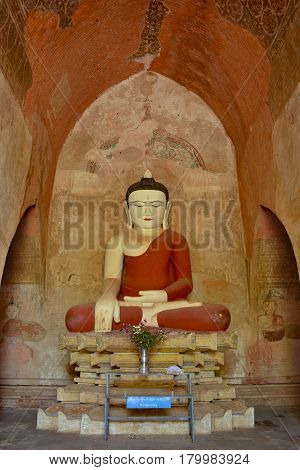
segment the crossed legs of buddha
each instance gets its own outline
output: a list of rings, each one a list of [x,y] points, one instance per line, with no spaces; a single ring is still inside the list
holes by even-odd
[[[157,315],[157,326],[168,329],[192,331],[226,331],[230,323],[230,313],[227,308],[221,305],[207,304],[201,306],[189,306],[165,310],[160,311]],[[71,307],[66,314],[66,325],[69,332],[89,332],[94,331],[95,325],[95,304],[85,304]],[[139,306],[124,306],[120,305],[120,323],[112,322],[112,330],[119,330],[123,328],[124,324],[136,325],[140,323],[143,318],[143,309]]]

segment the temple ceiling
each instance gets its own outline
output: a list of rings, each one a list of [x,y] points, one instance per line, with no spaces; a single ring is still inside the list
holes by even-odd
[[[0,51],[1,63],[3,70],[19,100],[22,101],[26,93],[27,89],[31,86],[32,78],[32,73],[31,68],[26,51],[26,47],[24,35],[24,29],[28,16],[32,11],[37,10],[46,12],[51,11],[59,16],[59,27],[62,29],[72,24],[72,17],[81,0],[54,0],[50,2],[47,0],[0,0]]]
[[[221,14],[228,19],[233,22],[248,30],[257,37],[265,48],[267,52],[271,57],[275,56],[285,40],[287,30],[295,12],[296,7],[299,5],[299,0],[215,0],[216,5]]]
[[[240,135],[243,142],[245,132],[259,107],[258,101],[267,98],[271,111],[277,112],[288,96],[295,80],[295,56],[288,66],[291,73],[281,71],[277,56],[281,54],[290,38],[299,0],[159,0],[105,1],[97,2],[90,0],[0,0],[0,61],[3,71],[19,101],[24,105],[25,114],[30,117],[38,111],[47,128],[55,130],[54,153],[58,153],[68,133],[57,130],[64,119],[64,128],[69,131],[83,111],[107,88],[144,69],[150,69],[170,77],[205,99],[222,120],[224,114],[225,124],[234,139],[234,134]],[[284,78],[284,86],[276,92]]]

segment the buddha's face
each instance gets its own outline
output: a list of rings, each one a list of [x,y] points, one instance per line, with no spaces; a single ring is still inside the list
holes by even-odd
[[[266,315],[271,315],[275,313],[277,309],[277,304],[275,300],[265,300],[263,303],[263,310]]]
[[[164,217],[166,209],[166,197],[163,192],[156,190],[138,190],[131,193],[128,200],[129,210],[134,226],[138,228],[148,229],[161,227]]]

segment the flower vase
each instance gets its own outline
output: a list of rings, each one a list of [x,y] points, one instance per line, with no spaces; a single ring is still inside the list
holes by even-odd
[[[148,358],[149,360],[148,355],[149,351],[147,348],[141,347],[140,350],[140,362],[141,364],[139,369],[139,373],[142,374],[147,374],[149,373]]]

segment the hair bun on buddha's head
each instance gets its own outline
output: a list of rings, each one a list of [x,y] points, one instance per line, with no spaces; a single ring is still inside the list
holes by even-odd
[[[129,187],[126,193],[126,201],[128,202],[129,195],[133,192],[135,191],[144,190],[155,190],[160,191],[164,193],[168,202],[169,198],[169,194],[168,190],[163,184],[156,181],[153,177],[151,172],[147,169],[140,181],[134,183],[130,186]]]

